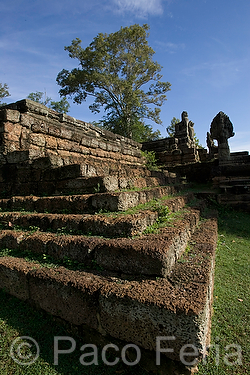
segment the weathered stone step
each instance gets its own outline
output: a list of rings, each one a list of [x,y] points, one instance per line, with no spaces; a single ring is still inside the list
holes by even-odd
[[[249,186],[250,182],[250,178],[242,177],[243,178],[235,177],[229,177],[231,178],[226,178],[220,181],[220,185],[223,184],[227,184],[233,186],[238,184],[243,185],[248,184]]]
[[[30,164],[25,158],[29,155],[29,151],[18,151],[7,154],[8,163],[0,165],[0,192],[6,196],[14,195],[18,192],[19,195],[23,195],[36,194],[40,195],[49,194],[77,194],[92,193],[98,190],[100,192],[113,191],[135,187],[150,187],[177,183],[178,179],[175,174],[167,171],[148,171],[145,167],[121,165],[117,168],[112,169],[107,166],[105,173],[97,170],[95,162],[90,160],[83,163],[66,165],[58,167],[52,167],[51,161],[49,157],[41,157],[36,159]],[[20,163],[17,163],[16,157],[20,158]]]
[[[116,176],[108,176],[80,177],[72,179],[54,180],[42,181],[36,180],[34,176],[34,180],[29,182],[25,181],[19,181],[1,182],[0,178],[1,197],[7,197],[18,194],[22,196],[34,194],[41,195],[74,195],[107,192],[112,192],[125,189],[144,188],[156,187],[162,185],[175,184],[177,180],[176,178],[166,178],[150,177],[119,178]],[[53,174],[53,170],[49,172]]]
[[[5,213],[0,213],[0,225],[5,228],[18,227],[25,229],[36,228],[42,231],[63,232],[61,233],[88,235],[95,235],[113,238],[118,237],[128,237],[140,234],[150,225],[154,223],[158,217],[157,212],[148,211],[145,211],[130,215],[120,215],[116,217],[112,217],[105,215],[97,215],[53,214],[44,214],[40,213],[25,214],[17,212]]]
[[[153,199],[157,199],[162,197],[176,193],[178,189],[181,190],[181,186],[161,186],[163,187],[158,187],[136,191],[129,191],[114,193],[110,193],[96,194],[92,196],[92,205],[96,210],[117,211],[125,211],[130,208],[134,207],[140,204],[148,202]]]
[[[41,197],[35,196],[15,196],[11,198],[0,199],[0,208],[4,211],[9,210],[11,211],[16,210],[16,211],[20,210],[42,212],[58,213],[62,212],[67,213],[81,213],[92,212],[97,210],[114,211],[123,211],[138,205],[138,204],[145,203],[153,199],[157,199],[169,195],[173,194],[182,189],[182,186],[164,186],[138,191],[133,190],[113,193],[101,193],[82,195],[58,196]]]
[[[250,202],[250,194],[242,194],[236,195],[232,194],[228,195],[224,194],[218,194],[218,202],[221,203],[228,203],[246,202],[246,203]]]
[[[33,262],[27,262],[20,258],[4,257],[0,258],[0,288],[20,299],[31,303],[49,313],[80,327],[88,327],[95,330],[105,336],[109,336],[135,344],[142,348],[157,351],[157,338],[162,338],[158,344],[161,349],[171,349],[161,354],[180,361],[180,351],[184,344],[192,344],[197,350],[196,356],[204,354],[209,340],[213,283],[214,258],[216,246],[217,228],[215,221],[211,220],[202,223],[192,239],[192,249],[175,266],[170,279],[163,279],[134,281],[113,277],[106,277],[96,274],[79,271],[72,271],[63,267],[47,268]],[[171,340],[166,339],[173,336]]]
[[[81,194],[97,192],[113,192],[124,189],[142,188],[146,188],[155,187],[162,185],[175,184],[177,180],[176,177],[168,177],[164,176],[158,177],[154,177],[150,176],[146,177],[137,177],[129,178],[125,177],[109,176],[103,177],[78,177],[78,178],[59,181],[56,184],[55,194]]]
[[[218,177],[214,177],[213,180],[214,185],[217,186],[225,185],[232,186],[239,184],[242,185],[246,184],[250,184],[250,181],[249,176],[228,176],[222,176]]]
[[[217,198],[219,204],[226,205],[232,208],[237,209],[241,209],[239,210],[250,212],[250,195],[249,193],[247,194],[219,194]]]
[[[3,228],[8,229],[11,227],[18,227],[26,229],[36,228],[42,231],[62,232],[71,234],[94,235],[113,238],[118,237],[129,237],[140,234],[149,226],[153,224],[158,218],[157,208],[151,210],[139,211],[132,214],[122,215],[124,214],[114,215],[103,215],[97,214],[93,215],[89,214],[72,214],[32,213],[16,212],[0,213],[0,224]],[[159,205],[162,207],[167,206],[170,212],[175,212],[183,208],[187,202],[191,199],[192,195],[191,194],[183,196],[175,197],[171,199],[167,199],[159,201]]]
[[[159,233],[155,233],[144,235],[134,239],[128,238],[123,238],[109,239],[94,237],[58,235],[59,234],[37,232],[32,234],[28,232],[14,231],[9,230],[1,232],[0,239],[0,246],[2,249],[7,248],[26,250],[49,255],[56,259],[63,259],[66,257],[88,266],[93,262],[107,270],[128,274],[137,275],[143,274],[148,275],[166,276],[170,274],[172,268],[181,255],[184,251],[192,233],[195,229],[199,221],[199,210],[190,210],[182,215],[181,219],[177,219],[168,226],[159,230]]]

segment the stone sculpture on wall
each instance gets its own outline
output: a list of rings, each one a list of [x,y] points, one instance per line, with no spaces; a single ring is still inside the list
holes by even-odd
[[[218,154],[219,160],[228,160],[230,157],[230,149],[228,143],[228,138],[232,137],[234,136],[233,127],[233,126],[228,116],[221,111],[215,117],[212,121],[210,128],[211,139],[213,140],[217,140],[218,144]]]
[[[216,146],[212,138],[210,133],[208,132],[207,131],[207,136],[206,141],[209,152],[209,154],[210,158],[214,158],[216,153],[217,155],[218,153],[218,146]]]
[[[188,119],[188,113],[185,111],[183,111],[181,117],[182,117],[182,121],[176,124],[175,127],[175,138],[179,139],[179,144],[182,146],[189,148],[193,148],[195,146],[194,135],[194,123]]]

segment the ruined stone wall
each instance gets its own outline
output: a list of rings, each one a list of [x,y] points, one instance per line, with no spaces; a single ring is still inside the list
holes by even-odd
[[[24,162],[31,162],[39,158],[49,157],[52,166],[63,166],[76,163],[81,164],[84,162],[91,170],[91,165],[95,168],[99,165],[99,170],[94,175],[107,174],[107,164],[111,165],[115,163],[141,165],[143,160],[140,151],[141,145],[131,140],[104,130],[64,114],[60,114],[38,103],[28,100],[22,100],[3,107],[0,111],[0,164]]]
[[[107,188],[102,178],[125,179],[128,183],[136,177],[146,177],[149,172],[145,166],[145,160],[140,153],[141,145],[129,139],[104,130],[64,114],[60,114],[38,103],[28,100],[23,100],[10,104],[0,109],[0,196],[5,197],[13,195],[28,195],[32,194],[47,195],[73,192],[77,194],[92,192],[96,189],[103,192]]]
[[[207,151],[204,149],[198,149],[195,147],[189,147],[185,144],[186,143],[182,144],[182,139],[177,139],[173,137],[169,137],[163,139],[147,142],[142,143],[142,151],[151,151],[155,152],[159,165],[163,165],[168,168],[177,165],[183,164],[183,165],[207,160]]]

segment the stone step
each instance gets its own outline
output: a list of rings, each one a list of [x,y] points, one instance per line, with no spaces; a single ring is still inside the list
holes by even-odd
[[[63,214],[50,214],[36,213],[26,214],[17,212],[5,213],[0,213],[0,227],[18,227],[28,230],[34,228],[36,228],[41,231],[48,231],[60,233],[103,236],[111,238],[122,237],[129,237],[140,234],[150,225],[151,225],[156,221],[158,216],[157,212],[153,212],[148,210],[129,215],[120,215],[115,217],[111,217],[106,215],[99,215]]]
[[[158,177],[149,176],[143,177],[133,177],[129,178],[125,177],[109,176],[77,177],[77,178],[45,180],[41,180],[33,175],[33,181],[29,181],[25,180],[21,181],[14,179],[7,181],[1,181],[1,175],[0,178],[0,198],[5,198],[15,195],[25,196],[28,195],[36,195],[40,196],[49,195],[71,195],[88,194],[102,192],[113,192],[121,190],[148,188],[153,187],[177,184],[180,181],[175,177],[171,176],[167,177],[166,176]],[[11,174],[11,171],[7,172]]]
[[[218,197],[218,202],[219,204],[228,206],[237,210],[246,211],[246,212],[250,212],[250,194],[225,194],[219,194]]]
[[[220,187],[221,185],[221,184],[226,185],[232,186],[239,185],[249,185],[250,183],[250,178],[242,177],[228,177],[224,179],[223,178],[220,182]]]
[[[99,192],[113,192],[118,190],[127,189],[140,188],[155,187],[160,185],[161,180],[157,178],[153,177],[126,178],[119,178],[115,176],[109,176],[105,177],[80,177],[73,179],[58,181],[56,185],[55,194],[59,195],[66,194],[79,194]]]
[[[218,194],[218,202],[220,203],[224,203],[242,202],[246,202],[246,203],[250,201],[250,194],[242,194],[236,195],[232,194],[228,195],[224,194]]]
[[[220,182],[221,179],[230,178],[249,178],[250,174],[250,163],[246,164],[242,163],[236,165],[235,163],[233,164],[222,166],[220,166],[219,171],[216,173],[219,173],[219,175],[214,177],[213,179],[214,183]]]
[[[188,194],[188,195],[176,197],[171,199],[165,199],[157,202],[159,207],[148,209],[143,211],[141,210],[132,214],[107,215],[95,214],[94,215],[88,214],[74,214],[32,213],[16,212],[0,213],[0,224],[2,228],[19,227],[26,229],[36,228],[42,231],[62,232],[72,234],[91,235],[95,235],[113,238],[118,237],[129,237],[141,234],[149,226],[154,224],[159,217],[158,212],[161,207],[168,207],[169,212],[175,212],[183,208],[188,201],[190,201],[192,194]]]
[[[232,185],[236,183],[236,184],[249,183],[250,181],[249,176],[217,176],[219,177],[214,177],[213,180],[214,185],[218,185],[225,184]]]
[[[140,204],[145,203],[153,199],[157,199],[169,195],[176,193],[182,189],[182,185],[176,185],[174,186],[164,186],[147,189],[139,191],[134,190],[112,193],[101,193],[80,195],[58,196],[38,197],[40,196],[14,196],[10,198],[0,199],[0,209],[4,211],[8,210],[13,211],[20,211],[18,210],[57,213],[81,213],[94,212],[98,210],[113,211],[124,211]]]
[[[49,157],[40,157],[34,160],[31,164],[26,161],[27,153],[29,156],[29,151],[18,151],[9,154],[8,162],[0,166],[0,188],[3,194],[5,191],[5,196],[16,195],[25,195],[36,194],[40,195],[47,194],[75,194],[92,193],[96,190],[101,192],[112,191],[134,187],[145,187],[165,185],[179,182],[176,175],[165,170],[159,171],[148,171],[145,167],[136,165],[120,165],[112,168],[108,165],[100,170],[97,168],[96,161],[90,160],[84,163],[64,165],[57,167],[53,166]],[[16,159],[17,155],[20,162],[18,164]],[[20,158],[21,154],[24,159]],[[10,157],[13,153],[13,158]]]
[[[66,257],[88,266],[94,262],[99,266],[107,270],[113,271],[126,274],[139,275],[141,274],[165,277],[170,274],[172,268],[185,250],[187,243],[196,227],[199,221],[199,210],[190,209],[179,218],[171,222],[169,226],[159,229],[157,233],[153,233],[141,236],[133,239],[129,238],[123,238],[107,239],[98,237],[59,235],[58,234],[37,232],[37,233],[16,231],[12,230],[2,231],[0,237],[0,248],[19,249],[49,255],[56,259],[63,259]]]
[[[183,345],[192,344],[197,350],[196,356],[204,355],[209,341],[211,318],[214,262],[217,237],[217,226],[215,220],[209,220],[201,223],[190,242],[190,250],[177,262],[169,279],[160,278],[152,279],[132,280],[111,276],[104,276],[98,273],[70,270],[63,267],[49,268],[37,263],[26,261],[20,258],[8,257],[0,257],[0,287],[10,294],[70,323],[79,327],[89,327],[105,337],[116,338],[137,345],[142,348],[153,351],[157,349],[157,341],[161,349],[173,349],[164,351],[161,355],[180,361],[180,351]]]

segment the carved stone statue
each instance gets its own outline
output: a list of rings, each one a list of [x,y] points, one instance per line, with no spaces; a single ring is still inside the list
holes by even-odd
[[[188,113],[184,110],[181,115],[182,121],[176,124],[175,127],[175,137],[179,139],[182,146],[185,146],[189,148],[194,147],[195,147],[194,134],[194,127],[193,129],[194,124],[191,120],[190,122],[188,118]]]
[[[228,160],[230,157],[230,151],[228,143],[228,138],[232,137],[234,136],[233,127],[233,126],[228,116],[222,112],[219,112],[215,117],[212,122],[210,128],[211,139],[213,140],[213,139],[217,140],[218,144],[218,155],[220,160]]]
[[[210,133],[208,132],[207,131],[207,136],[206,141],[209,152],[210,157],[213,158],[214,158],[215,153],[218,153],[218,146],[215,145]]]
[[[191,121],[189,121],[188,126],[189,137],[191,142],[194,143],[194,138],[195,134],[194,129],[194,123]]]

